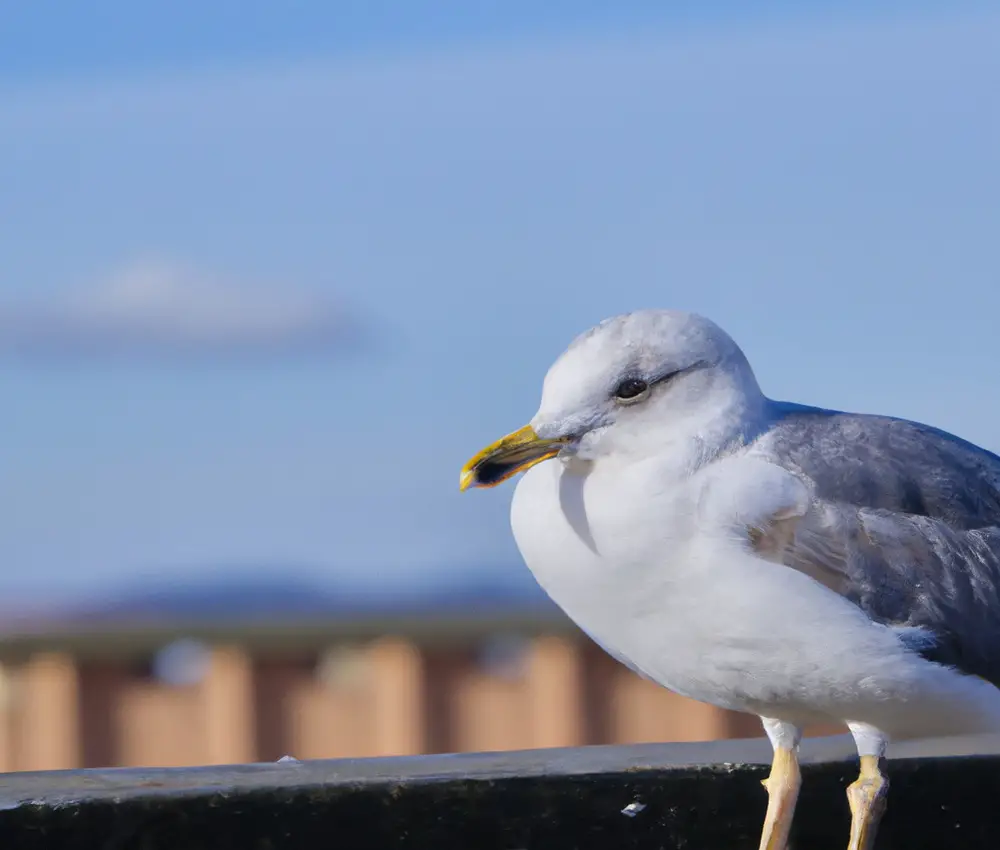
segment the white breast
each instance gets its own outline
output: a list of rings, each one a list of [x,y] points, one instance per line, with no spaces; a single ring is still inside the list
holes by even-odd
[[[884,729],[909,734],[908,728],[938,729],[939,719],[973,703],[985,706],[976,718],[962,717],[962,727],[981,725],[980,714],[995,725],[1000,717],[995,688],[985,701],[966,693],[974,684],[905,650],[888,628],[873,623],[855,606],[800,572],[756,557],[721,526],[715,535],[704,525],[699,478],[664,478],[662,471],[640,465],[630,468],[595,465],[589,474],[578,474],[553,461],[529,469],[518,484],[512,506],[512,528],[522,556],[542,587],[565,612],[604,649],[637,672],[678,693],[723,707],[804,722],[824,718],[868,720]],[[921,717],[900,711],[900,705],[914,705],[919,693]]]
[[[541,586],[564,611],[605,650],[636,671],[676,691],[702,699],[710,698],[694,681],[704,681],[704,666],[697,656],[699,642],[690,628],[692,597],[703,584],[693,579],[700,566],[692,547],[692,484],[676,480],[669,494],[649,476],[648,470],[596,466],[587,474],[576,474],[558,461],[536,466],[525,474],[516,488],[511,511],[512,530],[523,558]],[[649,499],[641,496],[651,486],[656,489]],[[614,497],[628,492],[628,500]]]

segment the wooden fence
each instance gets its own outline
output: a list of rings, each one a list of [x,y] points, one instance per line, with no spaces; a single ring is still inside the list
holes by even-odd
[[[761,733],[756,718],[713,709],[672,694],[630,673],[563,620],[477,617],[412,621],[295,623],[209,628],[183,624],[74,630],[0,637],[0,771],[126,766],[179,766],[270,761],[289,753],[301,759],[398,755],[745,737]],[[182,669],[166,670],[160,660],[181,644]]]

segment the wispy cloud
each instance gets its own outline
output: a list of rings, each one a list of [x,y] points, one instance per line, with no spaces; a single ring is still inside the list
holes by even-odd
[[[213,357],[303,354],[341,351],[359,338],[356,323],[333,300],[280,286],[264,287],[238,283],[176,264],[156,260],[129,264],[94,286],[71,292],[52,302],[19,302],[0,304],[0,355],[20,357],[112,357],[122,359],[142,359],[152,357]]]

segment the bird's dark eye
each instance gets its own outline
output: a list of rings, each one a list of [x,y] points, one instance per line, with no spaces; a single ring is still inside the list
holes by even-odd
[[[624,402],[632,402],[640,400],[649,390],[649,386],[647,382],[641,379],[635,378],[628,378],[619,383],[614,392],[616,400]]]

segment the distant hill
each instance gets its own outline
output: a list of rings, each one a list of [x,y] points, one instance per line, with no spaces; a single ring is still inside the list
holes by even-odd
[[[148,623],[177,621],[222,623],[254,621],[392,616],[435,616],[468,613],[555,613],[555,606],[528,575],[527,580],[464,582],[434,582],[415,589],[410,585],[398,591],[388,587],[378,592],[362,592],[311,583],[293,576],[256,571],[252,574],[196,581],[145,583],[139,586],[57,608],[37,612],[7,621],[7,626],[52,626],[58,623],[90,626],[141,622]]]

